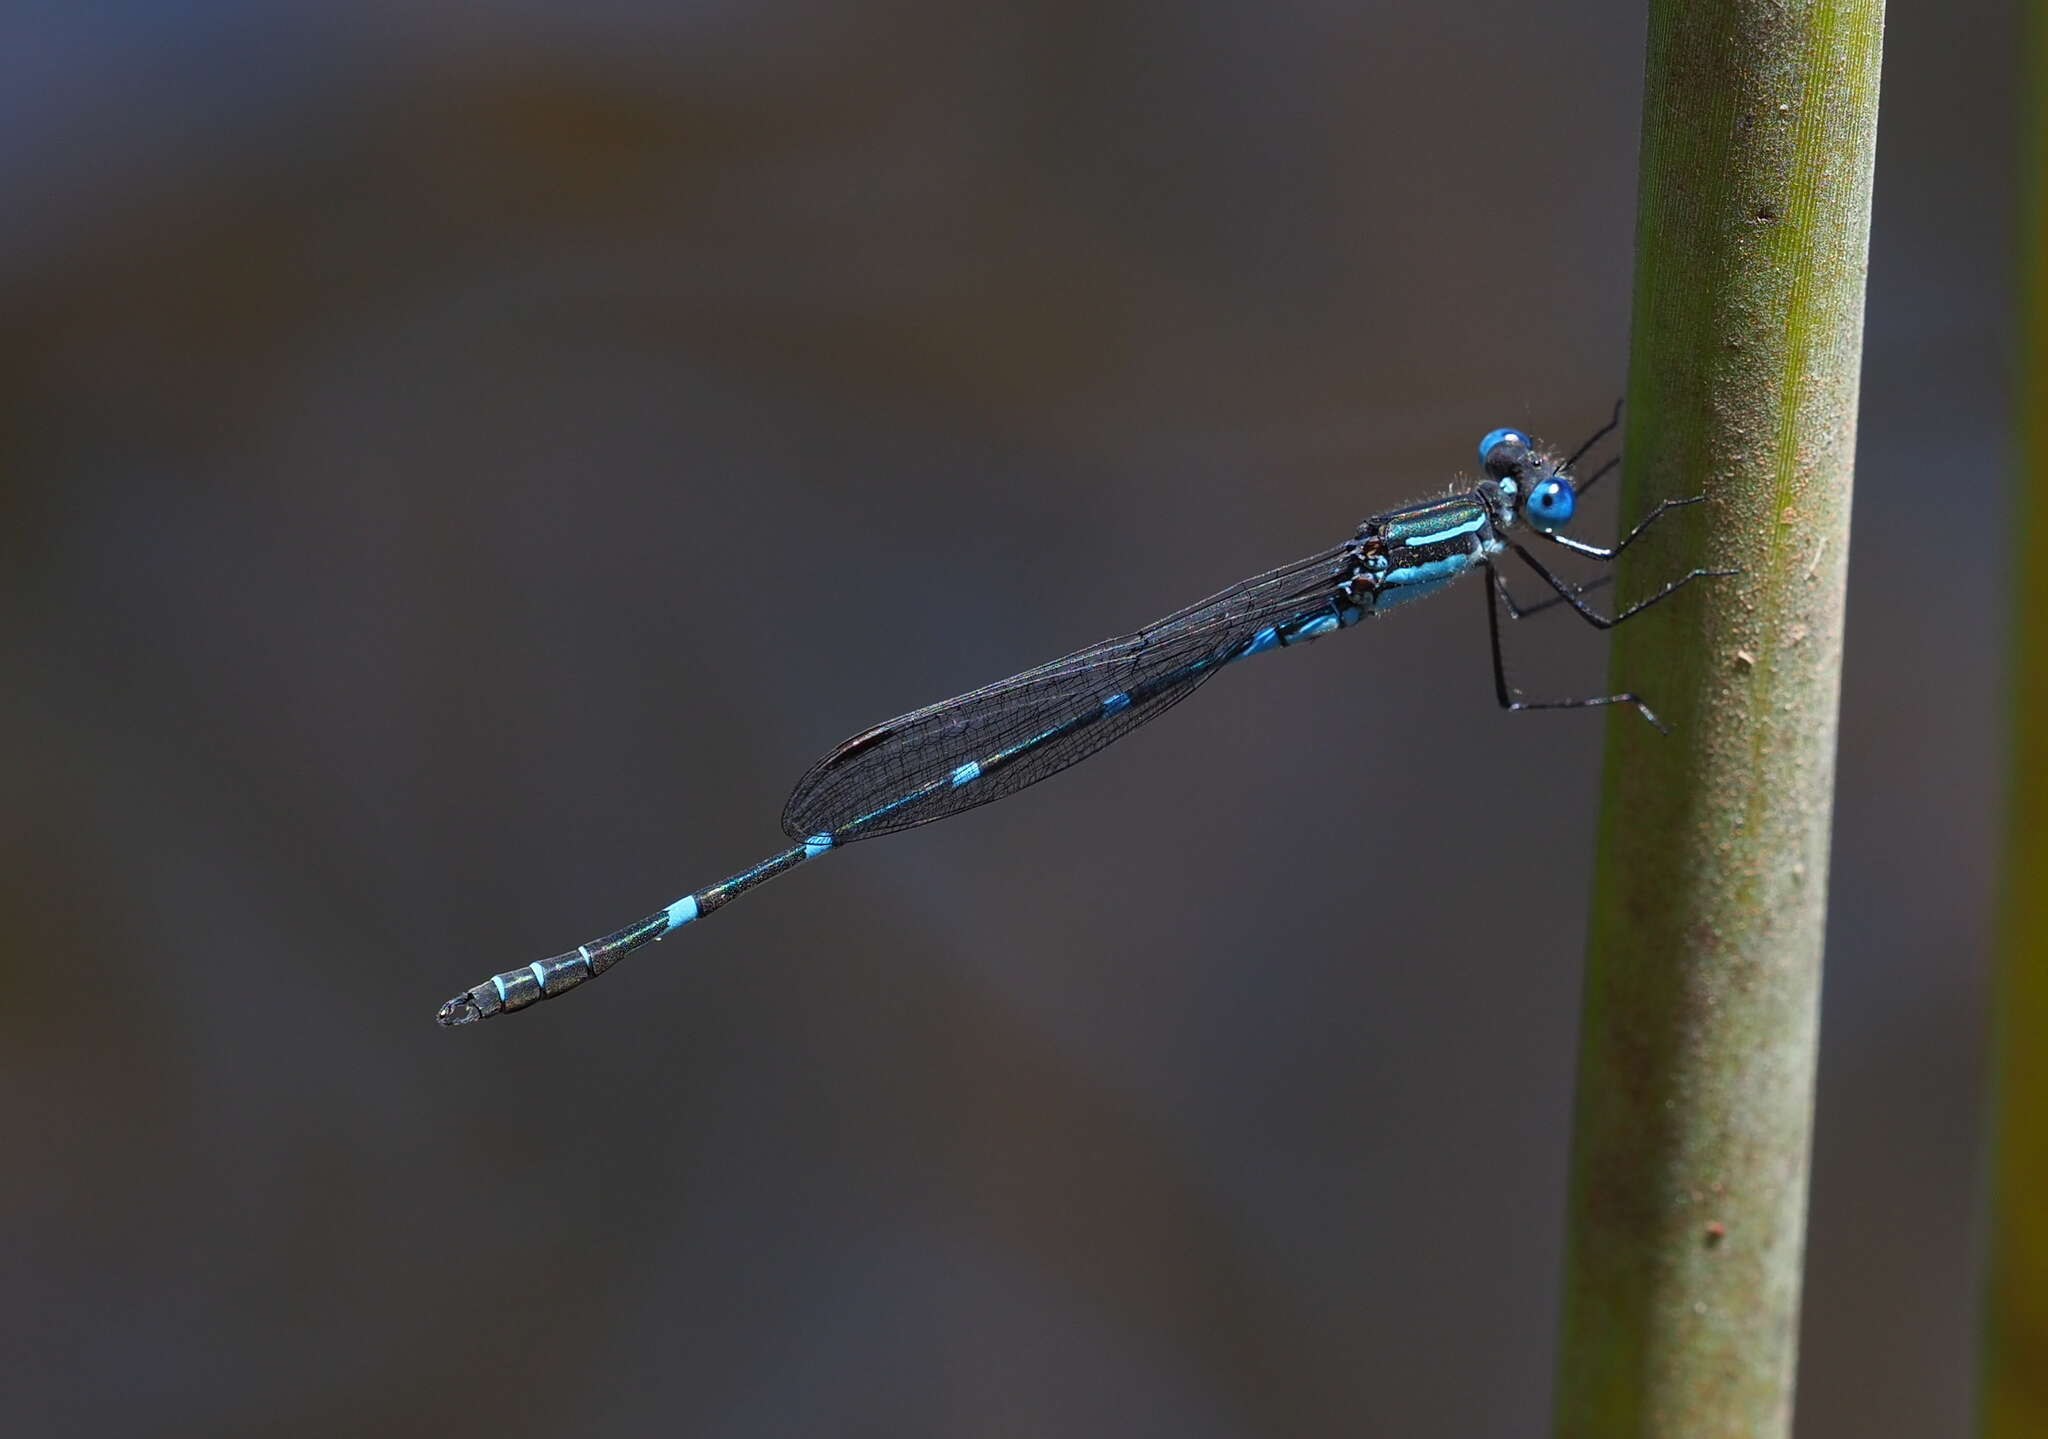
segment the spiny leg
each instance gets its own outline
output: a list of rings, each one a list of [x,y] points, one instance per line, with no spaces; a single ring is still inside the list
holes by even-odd
[[[1618,398],[1609,421],[1578,447],[1566,461],[1557,468],[1561,472],[1568,472],[1572,466],[1602,439],[1618,427],[1620,421],[1624,400]],[[1618,460],[1610,463],[1607,468],[1611,468]]]
[[[1573,480],[1573,489],[1576,496],[1582,497],[1600,480],[1615,470],[1620,465],[1620,457],[1616,456],[1604,464],[1590,476],[1583,481]]]
[[[1740,573],[1736,570],[1697,568],[1666,584],[1662,589],[1611,617],[1602,615],[1583,602],[1580,591],[1548,570],[1520,543],[1511,541],[1511,547],[1520,558],[1589,624],[1604,631],[1647,609],[1698,578],[1725,576]]]
[[[1688,506],[1702,502],[1707,497],[1703,494],[1681,499],[1668,499],[1661,501],[1616,544],[1610,548],[1593,545],[1569,536],[1539,530],[1534,531],[1540,538],[1580,554],[1602,560],[1614,560],[1655,521],[1669,510]],[[1590,485],[1590,480],[1587,486],[1576,487],[1575,493],[1582,494]],[[1598,474],[1605,474],[1608,469],[1604,468]]]
[[[1505,596],[1504,586],[1493,564],[1484,562],[1489,574],[1489,582],[1484,589],[1488,620],[1493,672],[1498,703],[1505,712],[1591,708],[1623,703],[1632,704],[1645,719],[1661,732],[1669,732],[1645,702],[1637,694],[1625,692],[1593,697],[1550,700],[1529,700],[1518,698],[1507,683],[1502,652],[1499,619],[1499,599]]]
[[[1509,591],[1504,578],[1497,570],[1491,570],[1491,577],[1511,619],[1519,620],[1554,608],[1565,603],[1564,597],[1559,595],[1528,605],[1517,604]],[[1575,586],[1577,593],[1583,595],[1602,588],[1612,583],[1614,577],[1610,574],[1600,576],[1582,585]]]

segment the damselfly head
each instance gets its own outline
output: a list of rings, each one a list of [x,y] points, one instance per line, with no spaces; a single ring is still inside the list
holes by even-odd
[[[1525,432],[1503,427],[1487,433],[1478,446],[1482,464],[1495,489],[1494,502],[1507,521],[1519,516],[1536,528],[1548,534],[1569,522],[1574,509],[1575,496],[1569,477],[1551,468],[1554,462],[1537,452]]]

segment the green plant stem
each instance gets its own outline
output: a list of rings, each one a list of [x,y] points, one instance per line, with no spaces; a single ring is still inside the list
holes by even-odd
[[[1705,581],[1615,634],[1616,687],[1642,691],[1673,725],[1668,739],[1624,713],[1610,723],[1578,1073],[1556,1427],[1559,1435],[1770,1436],[1789,1432],[1793,1396],[1864,292],[1883,18],[1882,0],[1655,0],[1650,10],[1626,453],[1625,514],[1643,514],[1657,499],[1706,494],[1708,503],[1665,518],[1629,554],[1620,574],[1623,601],[1695,566],[1740,566],[1740,576]]]
[[[2048,575],[2040,550],[2048,527],[2048,8],[2036,0],[2028,16],[2025,56],[2028,103],[2022,184],[2026,221],[2020,275],[2024,303],[2018,413],[2019,474],[2013,669],[2007,862],[1995,1010],[1992,1094],[1992,1237],[1988,1277],[1981,1429],[1988,1439],[2030,1439],[2048,1432],[2048,734],[2039,721],[2048,703],[2048,614],[2040,600]]]

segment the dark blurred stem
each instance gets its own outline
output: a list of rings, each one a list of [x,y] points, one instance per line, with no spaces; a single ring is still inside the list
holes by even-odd
[[[1641,691],[1672,724],[1668,739],[1628,714],[1610,722],[1578,1072],[1556,1423],[1559,1436],[1783,1436],[1791,1429],[1865,278],[1883,16],[1882,0],[1657,0],[1650,6],[1625,469],[1625,515],[1645,513],[1659,498],[1708,497],[1630,550],[1619,580],[1624,603],[1695,566],[1740,566],[1741,576],[1707,581],[1615,634],[1613,687]]]
[[[1982,1432],[1989,1439],[2017,1439],[2048,1434],[2048,728],[2048,611],[2040,601],[2048,572],[2041,550],[2048,517],[2048,13],[2039,4],[2029,7],[2025,57],[2028,100],[2021,189],[2025,218],[2021,281],[2023,330],[2018,407],[2019,472],[2007,861],[1994,1021],[1992,1223],[1982,1394]]]

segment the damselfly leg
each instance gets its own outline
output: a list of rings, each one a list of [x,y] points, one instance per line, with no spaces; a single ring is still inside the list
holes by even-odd
[[[1528,605],[1516,601],[1507,586],[1505,579],[1497,570],[1490,571],[1491,579],[1511,620],[1520,620],[1548,611],[1566,603],[1566,598],[1560,594]],[[1609,586],[1613,581],[1613,576],[1607,573],[1575,587],[1580,596]]]
[[[1614,616],[1602,615],[1583,601],[1584,588],[1571,585],[1544,566],[1521,543],[1511,541],[1510,546],[1516,555],[1548,585],[1556,591],[1561,601],[1569,606],[1590,625],[1604,631],[1638,614],[1699,578],[1728,576],[1740,572],[1733,569],[1697,568],[1675,579],[1650,596],[1631,605]]]
[[[1614,560],[1655,521],[1668,511],[1700,503],[1705,499],[1705,494],[1679,499],[1662,500],[1618,542],[1612,547],[1596,546],[1569,536],[1536,531],[1541,538],[1579,554],[1605,561]],[[1610,464],[1598,473],[1603,475],[1614,466]],[[1577,486],[1577,493],[1583,495],[1586,486]]]
[[[1633,705],[1645,719],[1661,732],[1669,733],[1666,727],[1641,697],[1629,691],[1601,696],[1544,700],[1521,699],[1507,682],[1502,654],[1499,615],[1501,602],[1506,599],[1505,585],[1493,564],[1486,562],[1489,580],[1484,589],[1487,612],[1493,674],[1499,708],[1509,712],[1541,710],[1584,709],[1624,703]]]
[[[1618,428],[1624,401],[1618,398],[1608,422],[1582,443],[1558,469],[1562,473],[1569,473],[1579,460],[1604,438]],[[1581,495],[1599,478],[1618,463],[1618,457],[1609,463],[1583,484],[1575,486]]]
[[[1604,464],[1584,481],[1574,481],[1576,493],[1581,497],[1603,478],[1614,471],[1620,463],[1620,457],[1616,456]]]

